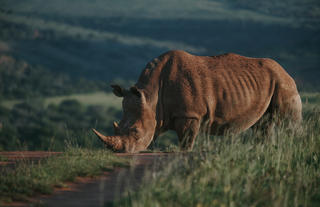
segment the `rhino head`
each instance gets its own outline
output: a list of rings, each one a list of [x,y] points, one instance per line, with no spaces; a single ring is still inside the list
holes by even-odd
[[[113,136],[106,136],[93,129],[94,133],[97,135],[100,140],[104,142],[106,146],[116,152],[138,152],[144,150],[148,147],[152,140],[155,132],[156,124],[155,113],[147,102],[146,95],[143,89],[138,89],[135,85],[128,90],[124,89],[117,85],[111,85],[114,94],[119,97],[123,97],[122,105],[123,109],[123,115],[122,119],[119,124],[115,122],[113,123],[115,135]]]

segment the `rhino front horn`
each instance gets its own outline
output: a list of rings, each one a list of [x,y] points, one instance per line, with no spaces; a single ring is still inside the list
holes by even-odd
[[[113,149],[115,151],[122,151],[123,149],[123,144],[122,140],[120,136],[106,136],[98,132],[97,130],[93,129],[92,129],[95,134],[96,134],[99,139],[109,147]]]

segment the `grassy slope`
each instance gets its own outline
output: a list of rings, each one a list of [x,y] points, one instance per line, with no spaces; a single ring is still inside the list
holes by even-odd
[[[120,109],[121,107],[121,99],[117,97],[111,93],[99,92],[93,92],[95,93],[79,94],[75,94],[69,95],[44,98],[44,105],[47,106],[51,104],[58,105],[63,101],[66,100],[76,100],[78,101],[85,106],[95,105],[99,105],[104,106],[109,108],[112,107],[116,109]],[[2,102],[1,101],[1,105],[5,107],[10,109],[16,104],[23,102],[23,100],[6,100]]]
[[[45,97],[67,95],[75,93],[87,93],[99,90],[105,90],[105,83],[97,81],[89,81],[85,79],[78,79],[72,78],[62,73],[53,72],[38,65],[31,65],[24,61],[15,59],[10,56],[2,55],[0,53],[0,100],[21,99],[30,99],[40,97]]]
[[[210,55],[228,52],[234,52],[249,56],[274,58],[278,61],[293,75],[302,81],[309,80],[316,81],[314,77],[318,74],[319,49],[315,46],[319,43],[318,33],[319,29],[319,5],[316,0],[308,0],[302,4],[297,0],[287,0],[280,3],[274,0],[259,4],[252,0],[238,0],[234,1],[214,0],[204,0],[198,1],[186,0],[183,5],[179,0],[164,0],[152,3],[145,0],[130,1],[130,8],[127,0],[115,1],[109,1],[97,0],[93,2],[88,0],[70,1],[57,0],[44,5],[41,1],[33,0],[26,2],[15,0],[5,0],[0,2],[0,22],[4,28],[0,33],[0,42],[2,37],[3,51],[16,57],[20,57],[28,62],[43,65],[50,69],[67,73],[73,77],[77,76],[105,80],[111,80],[115,78],[136,79],[147,62],[169,49],[183,49],[196,54],[205,55]]]
[[[309,100],[316,96],[312,105],[304,104],[304,120],[301,128],[294,132],[280,126],[274,135],[265,140],[249,131],[238,136],[213,137],[215,138],[199,137],[202,142],[198,141],[194,154],[188,158],[182,157],[171,162],[163,171],[153,173],[153,182],[145,183],[138,192],[130,192],[125,199],[118,203],[122,206],[240,206],[319,206],[320,202],[320,106],[319,94],[308,94]]]
[[[112,93],[98,92],[94,92],[96,93],[80,94],[76,94],[68,96],[62,96],[49,98],[45,99],[45,105],[54,104],[58,104],[67,99],[74,99],[78,101],[86,106],[91,105],[101,105],[107,107],[113,107],[117,109],[121,109],[121,103],[122,99],[118,97],[117,97]]]
[[[92,177],[101,175],[103,171],[107,171],[111,170],[116,166],[124,166],[129,164],[125,159],[116,157],[109,151],[105,150],[93,150],[77,148],[69,148],[60,156],[56,156],[47,158],[41,162],[32,163],[26,162],[19,163],[15,169],[2,169],[0,180],[0,202],[9,202],[15,200],[26,200],[31,196],[38,194],[48,194],[52,193],[55,187],[66,187],[65,182],[74,181],[78,176],[83,177],[89,176]]]

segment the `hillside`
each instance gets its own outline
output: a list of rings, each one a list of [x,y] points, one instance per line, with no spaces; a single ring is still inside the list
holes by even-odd
[[[73,93],[86,93],[99,90],[106,88],[106,85],[99,81],[90,81],[85,79],[75,78],[71,78],[67,75],[60,72],[51,71],[44,68],[38,65],[31,65],[26,62],[21,60],[17,60],[9,56],[4,55],[0,57],[0,96],[3,100],[12,99],[24,99],[38,97],[45,97],[61,95],[65,95]]]
[[[320,76],[319,67],[320,52],[319,21],[319,2],[315,0],[302,1],[292,0],[287,0],[279,2],[274,0],[266,2],[249,0],[236,0],[232,1],[216,0],[186,1],[182,4],[177,0],[172,1],[164,0],[151,4],[147,0],[132,1],[129,6],[127,0],[115,1],[106,1],[98,0],[94,1],[82,0],[76,2],[59,0],[45,3],[35,0],[27,1],[5,0],[0,2],[0,24],[3,29],[0,32],[0,53],[9,55],[26,61],[31,64],[41,65],[49,69],[67,74],[71,77],[83,77],[96,80],[110,81],[115,79],[136,80],[140,72],[148,61],[166,51],[172,49],[182,49],[198,55],[213,55],[228,52],[233,52],[248,56],[275,58],[297,81],[300,88],[311,90],[317,88],[317,80]]]

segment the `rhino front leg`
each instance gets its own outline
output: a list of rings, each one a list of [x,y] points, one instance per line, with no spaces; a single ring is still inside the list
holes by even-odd
[[[181,150],[183,150],[187,151],[192,150],[195,140],[199,132],[200,124],[199,120],[192,118],[176,118],[175,121],[175,130],[177,133]]]

